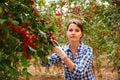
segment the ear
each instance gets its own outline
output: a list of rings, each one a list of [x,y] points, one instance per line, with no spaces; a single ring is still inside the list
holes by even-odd
[[[83,31],[82,33],[82,36],[80,38],[81,40],[84,35]]]
[[[84,34],[82,31],[82,36],[83,38]]]

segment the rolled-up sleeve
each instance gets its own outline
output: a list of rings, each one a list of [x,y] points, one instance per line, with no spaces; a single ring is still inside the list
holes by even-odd
[[[83,58],[78,62],[80,63],[74,63],[74,67],[72,71],[71,70],[72,75],[78,77],[76,76],[84,75],[82,74],[86,73],[86,72],[90,66],[91,68],[92,66],[92,58],[93,60],[92,48],[88,48],[84,50],[84,54]]]
[[[57,63],[57,62],[61,61],[61,58],[55,53],[51,54],[53,55],[48,56],[47,60],[48,58],[48,63],[44,63],[43,61],[40,61],[40,64],[43,66],[50,66]]]

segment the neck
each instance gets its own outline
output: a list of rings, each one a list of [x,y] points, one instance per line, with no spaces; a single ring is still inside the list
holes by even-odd
[[[79,46],[79,42],[71,42],[70,45],[71,48],[77,48]]]
[[[70,47],[72,54],[75,59],[76,56],[76,51],[79,45],[79,42],[72,42],[71,44],[70,42]]]
[[[79,45],[79,42],[72,42],[71,44],[70,42],[70,47],[73,52],[75,52]]]

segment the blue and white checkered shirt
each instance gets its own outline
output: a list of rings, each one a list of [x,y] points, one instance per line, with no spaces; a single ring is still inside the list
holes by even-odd
[[[86,45],[81,41],[79,46],[76,52],[76,56],[74,59],[71,52],[70,47],[69,45],[65,46],[62,47],[62,49],[67,55],[67,57],[71,59],[74,64],[74,67],[72,71],[70,71],[66,64],[65,64],[63,60],[62,63],[64,67],[64,73],[65,77],[64,75],[64,80],[95,80],[95,79],[92,69],[92,62],[93,56],[91,47],[90,47]],[[49,66],[55,64],[60,61],[61,61],[61,58],[55,53],[52,54],[52,55],[48,57],[48,64],[44,64],[43,62],[40,63],[44,66]]]

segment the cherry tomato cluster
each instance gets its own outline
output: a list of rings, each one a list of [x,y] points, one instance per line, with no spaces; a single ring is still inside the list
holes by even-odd
[[[57,18],[55,22],[57,27],[60,27],[61,26],[61,22],[59,17],[58,20]],[[58,16],[62,16],[61,15],[60,11],[56,11],[55,14],[55,16],[60,17]]]
[[[22,44],[22,51],[24,56],[28,59],[32,59],[31,53],[29,53],[30,46],[31,47],[35,49],[37,48],[37,43],[39,40],[39,38],[35,36],[31,30],[33,30],[29,28],[30,24],[30,22],[23,23],[25,24],[23,25],[24,24],[20,25],[14,25],[13,21],[12,23],[13,17],[12,13],[13,12],[9,13],[8,17],[10,21],[6,21],[6,26],[9,27],[12,32],[15,32],[20,35],[20,40]],[[33,5],[35,4],[34,0],[30,0],[29,4],[32,5],[32,9],[31,7],[32,12],[34,15],[35,16],[38,18],[39,14],[38,13],[38,9]],[[45,23],[47,25],[51,22],[48,20],[49,18],[44,19],[44,18],[41,17],[39,20],[40,23]],[[55,39],[54,35],[52,31],[51,31],[48,33],[50,40],[54,40]],[[60,24],[60,20],[59,17],[56,21],[57,28],[58,27],[62,24]],[[56,12],[55,14],[56,16],[60,16],[62,14],[60,12]],[[2,32],[2,29],[0,29],[0,32]],[[0,27],[2,25],[0,22]],[[2,36],[5,37],[7,36]]]
[[[57,27],[60,27],[61,25],[61,20],[59,19],[58,18],[55,22]]]
[[[96,11],[97,5],[95,3],[93,6],[93,11]]]
[[[70,9],[70,13],[71,12],[75,14],[76,14],[76,15],[81,13],[80,8],[80,6],[73,6],[75,7],[70,7],[69,11]]]
[[[50,40],[54,40],[55,38],[53,32],[51,32],[53,31],[49,32]]]
[[[23,35],[22,39],[21,40],[23,47],[22,51],[23,49],[23,55],[28,59],[32,59],[32,56],[29,55],[27,51],[29,49],[29,45],[30,46],[34,48],[36,48],[37,44],[35,43],[39,41],[39,38],[35,36],[32,32],[28,31],[28,27],[30,24],[31,23],[27,22],[26,21],[25,26],[14,26],[12,22],[7,22],[7,26],[10,27],[13,32],[17,32],[18,34]]]

